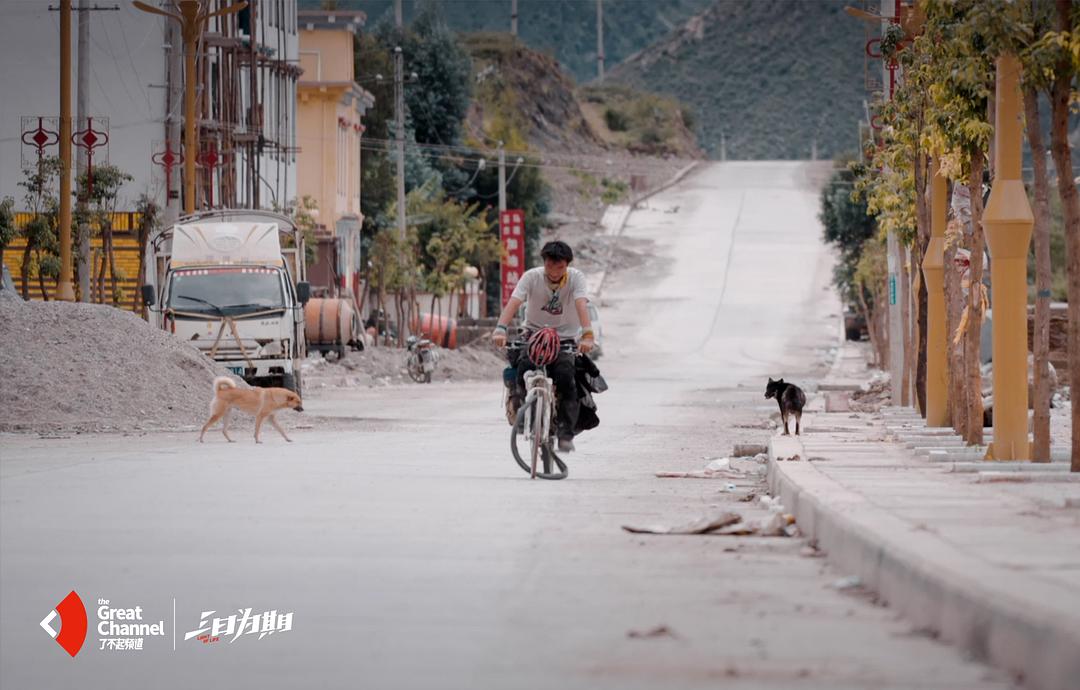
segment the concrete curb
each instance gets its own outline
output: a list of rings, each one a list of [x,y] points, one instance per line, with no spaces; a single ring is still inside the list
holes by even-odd
[[[657,194],[666,190],[679,183],[691,172],[700,165],[703,161],[693,161],[678,171],[668,180],[656,188],[648,191],[636,198],[632,198],[628,208],[611,232],[604,233],[610,236],[617,237],[621,235],[633,211],[638,204]],[[599,300],[609,271],[609,267],[614,250],[612,246],[605,261],[605,266],[598,279],[594,289],[590,286],[593,298]]]
[[[947,641],[1022,678],[1027,687],[1043,690],[1076,688],[1080,673],[1080,611],[1065,612],[1052,601],[1037,601],[1029,594],[1024,596],[1023,573],[990,566],[928,530],[918,530],[818,471],[811,462],[778,462],[770,442],[768,477],[770,490],[796,518],[800,531],[825,551],[829,561],[858,578],[917,627],[932,630]]]

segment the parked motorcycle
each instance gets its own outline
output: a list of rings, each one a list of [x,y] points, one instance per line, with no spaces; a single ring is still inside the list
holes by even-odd
[[[408,354],[406,363],[408,373],[413,380],[419,383],[431,383],[432,375],[436,368],[438,361],[438,350],[434,343],[426,338],[419,338],[414,335],[407,338],[406,345]]]

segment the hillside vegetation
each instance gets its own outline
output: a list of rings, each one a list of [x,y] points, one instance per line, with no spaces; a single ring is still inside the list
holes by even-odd
[[[674,96],[689,104],[696,118],[699,140],[713,158],[720,158],[722,134],[726,139],[726,156],[741,159],[809,159],[815,139],[819,158],[829,158],[856,149],[856,127],[865,97],[863,67],[864,25],[843,13],[844,0],[719,0],[656,43],[611,70],[610,80]]]
[[[519,0],[519,37],[529,46],[553,57],[580,83],[596,78],[596,8],[594,0]],[[608,68],[649,45],[709,5],[711,0],[604,0],[605,49]],[[422,5],[436,4],[451,29],[461,32],[509,32],[511,0],[403,0],[404,19],[408,23]],[[393,19],[393,0],[336,0],[337,9],[360,9],[368,14],[368,26]],[[300,8],[319,8],[322,4],[321,0],[301,0]]]
[[[694,135],[684,120],[684,110],[674,98],[655,95],[619,85],[595,85],[578,88],[571,77],[559,69],[557,61],[514,40],[508,34],[481,33],[462,36],[463,42],[472,59],[473,79],[473,96],[466,125],[468,143],[482,148],[501,140],[509,150],[533,149],[550,153],[603,154],[607,151],[624,150],[630,153],[660,156],[697,157],[701,155]]]

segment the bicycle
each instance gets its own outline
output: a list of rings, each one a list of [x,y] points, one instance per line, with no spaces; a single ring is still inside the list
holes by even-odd
[[[547,374],[547,366],[542,366],[526,373],[524,377],[526,397],[517,414],[511,432],[510,444],[513,456],[518,465],[533,478],[556,480],[568,477],[568,467],[555,452],[557,445],[555,420],[557,407],[557,396],[553,380]],[[504,394],[504,407],[516,380],[516,369],[508,368],[504,380],[506,387]],[[508,359],[514,363],[513,353],[522,351],[522,342],[507,344]],[[570,341],[560,346],[560,353],[577,353],[576,345]],[[519,435],[527,448],[529,462],[525,461],[519,448]],[[538,472],[538,462],[542,464],[542,470]]]

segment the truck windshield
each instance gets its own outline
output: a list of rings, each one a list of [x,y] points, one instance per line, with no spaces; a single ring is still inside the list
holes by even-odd
[[[169,306],[175,311],[218,315],[218,307],[225,315],[234,316],[261,311],[284,309],[284,299],[279,272],[274,269],[250,267],[230,267],[228,268],[190,269],[179,270],[173,273],[169,294]]]

